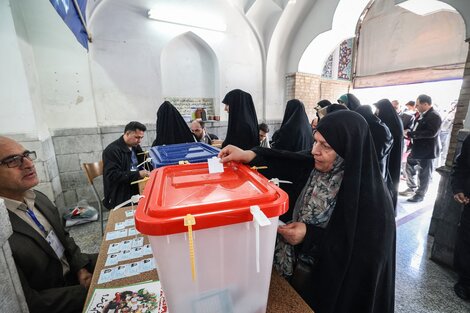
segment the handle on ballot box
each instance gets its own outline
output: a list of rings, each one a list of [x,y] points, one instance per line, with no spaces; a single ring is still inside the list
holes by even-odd
[[[260,248],[259,235],[259,227],[267,226],[271,225],[271,222],[263,212],[260,208],[260,207],[256,205],[254,206],[250,206],[250,212],[253,216],[253,220],[255,227],[255,233],[256,239],[255,237],[256,247],[256,265],[257,271],[259,274],[260,270],[260,259],[259,252]]]

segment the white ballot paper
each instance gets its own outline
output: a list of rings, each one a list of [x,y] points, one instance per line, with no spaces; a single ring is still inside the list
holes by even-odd
[[[215,156],[207,160],[208,162],[209,173],[222,173],[224,172],[223,163],[220,162],[220,159]]]

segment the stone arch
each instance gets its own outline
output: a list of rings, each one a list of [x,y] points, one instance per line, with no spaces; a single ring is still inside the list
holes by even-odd
[[[371,0],[362,0],[356,2],[343,0],[339,2],[334,14],[331,29],[321,33],[313,39],[304,51],[298,62],[298,71],[312,74],[321,75],[325,62],[329,56],[338,46],[343,40],[354,37],[358,21],[364,10],[369,4]]]

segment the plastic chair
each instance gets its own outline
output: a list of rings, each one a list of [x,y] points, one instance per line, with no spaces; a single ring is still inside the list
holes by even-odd
[[[102,160],[97,162],[89,163],[83,163],[82,165],[88,180],[93,190],[93,192],[95,196],[98,203],[99,211],[101,226],[101,230],[102,236],[104,233],[104,224],[103,215],[102,200],[103,200],[99,195],[97,190],[94,184],[94,179],[98,177],[103,175],[103,164]]]

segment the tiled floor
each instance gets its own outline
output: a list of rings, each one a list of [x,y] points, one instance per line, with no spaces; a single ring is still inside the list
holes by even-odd
[[[437,173],[424,201],[420,203],[406,203],[406,197],[399,196],[397,218],[397,259],[396,282],[396,313],[470,313],[470,302],[465,302],[454,295],[453,287],[456,277],[454,272],[429,260],[430,251],[433,238],[427,235],[439,179]],[[80,225],[72,228],[70,232],[82,249],[87,252],[97,252],[101,241],[99,221],[90,224]]]
[[[457,275],[450,269],[437,264],[429,259],[433,238],[427,235],[439,181],[439,174],[434,174],[433,182],[428,191],[424,201],[420,203],[410,203],[406,201],[407,197],[399,196],[397,216],[397,258],[396,281],[396,308],[395,312],[400,313],[470,313],[470,302],[466,302],[454,295],[453,288]],[[404,183],[402,189],[406,188]]]

